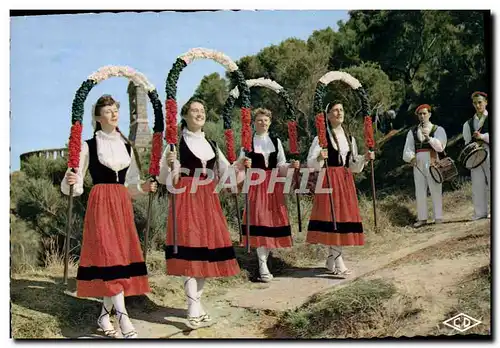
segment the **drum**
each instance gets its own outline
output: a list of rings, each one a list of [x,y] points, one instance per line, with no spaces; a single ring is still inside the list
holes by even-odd
[[[436,183],[440,184],[446,181],[450,181],[459,174],[454,162],[450,157],[446,157],[436,162],[429,167],[430,174]]]
[[[472,142],[465,147],[461,152],[458,159],[460,163],[462,163],[465,168],[469,169],[473,169],[480,166],[486,159],[488,155],[486,148],[481,144],[476,142]]]

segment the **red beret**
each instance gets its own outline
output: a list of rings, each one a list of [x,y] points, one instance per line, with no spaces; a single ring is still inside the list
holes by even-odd
[[[472,92],[471,98],[474,98],[476,96],[482,96],[487,99],[488,97],[488,95],[486,93],[478,91],[477,91],[473,93]]]
[[[419,106],[416,109],[415,114],[419,114],[417,113],[422,109],[426,108],[430,113],[431,111],[431,106],[427,104],[423,104]]]

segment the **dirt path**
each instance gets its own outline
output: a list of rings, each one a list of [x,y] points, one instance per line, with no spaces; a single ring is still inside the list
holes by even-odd
[[[412,320],[412,325],[407,327],[399,327],[392,333],[396,336],[425,336],[434,328],[442,323],[443,319],[443,314],[456,305],[457,301],[453,296],[449,296],[449,292],[457,283],[462,276],[488,263],[488,258],[483,255],[469,255],[450,260],[451,259],[435,259],[423,266],[422,264],[406,265],[393,269],[386,269],[380,272],[378,272],[367,278],[383,278],[392,280],[396,286],[399,293],[403,293],[408,297],[413,299],[412,307],[422,311],[413,322]],[[474,317],[474,313],[467,313]]]
[[[479,313],[468,312],[461,306],[455,293],[457,289],[464,287],[464,279],[476,273],[480,268],[488,266],[491,262],[490,251],[490,236],[488,222],[482,221],[475,224],[473,233],[462,233],[454,235],[452,239],[449,239],[396,261],[366,277],[366,279],[381,278],[391,281],[405,298],[410,299],[411,303],[405,303],[399,298],[400,303],[393,303],[399,311],[407,310],[419,314],[411,319],[411,325],[395,324],[392,335],[397,336],[424,336],[439,333],[453,333],[453,331],[443,326],[442,322],[447,319],[446,315],[452,309],[478,318]]]
[[[394,281],[399,290],[417,298],[427,310],[419,323],[422,332],[426,332],[439,321],[443,308],[453,305],[453,300],[446,297],[446,289],[451,286],[457,274],[463,273],[469,268],[484,264],[487,257],[483,255],[462,255],[460,259],[439,258],[434,255],[424,268],[421,264],[408,264],[408,259],[414,258],[436,245],[445,245],[458,238],[469,236],[479,229],[489,227],[490,219],[473,222],[463,222],[471,213],[471,207],[466,206],[457,209],[448,215],[448,222],[440,225],[430,225],[420,229],[401,228],[400,238],[396,242],[378,247],[375,252],[371,247],[359,255],[351,249],[346,248],[345,255],[346,263],[353,273],[349,278],[343,279],[327,274],[323,262],[310,268],[293,268],[285,270],[271,282],[266,284],[246,283],[234,287],[226,293],[217,292],[212,296],[204,296],[204,306],[214,319],[212,326],[192,330],[186,325],[185,314],[185,303],[179,298],[170,298],[168,292],[164,296],[169,307],[157,306],[146,311],[140,306],[130,310],[131,318],[141,338],[269,338],[267,331],[276,321],[276,313],[297,308],[307,301],[311,296],[360,278],[384,277]],[[94,333],[86,334],[65,331],[64,337],[94,338],[100,336]],[[405,330],[398,328],[394,333],[403,335],[418,334],[411,329]]]
[[[440,243],[449,239],[464,236],[469,234],[473,225],[487,224],[489,220],[476,222],[467,222],[447,223],[439,225],[430,225],[416,235],[408,236],[408,245],[385,255],[374,255],[370,259],[358,261],[349,261],[349,267],[353,269],[353,274],[347,279],[343,279],[327,274],[324,263],[319,264],[312,268],[301,269],[297,268],[287,270],[285,274],[274,279],[271,283],[265,284],[258,288],[250,289],[243,287],[238,288],[225,295],[225,299],[234,307],[238,307],[264,310],[281,311],[293,309],[301,305],[312,295],[338,285],[345,283],[372,273],[396,260],[417,252],[432,245]],[[449,219],[456,219],[463,215],[464,211],[458,211]],[[348,251],[346,260],[350,260]]]
[[[387,277],[393,279],[401,289],[413,293],[434,293],[444,291],[454,280],[452,275],[465,271],[464,267],[473,267],[484,263],[485,256],[468,256],[457,261],[448,259],[434,260],[424,268],[420,265],[407,266],[401,270],[390,266],[398,262],[432,246],[442,244],[454,239],[468,236],[472,229],[489,225],[489,221],[451,223],[426,227],[412,240],[424,240],[420,242],[408,243],[409,245],[386,255],[377,255],[373,258],[357,262],[351,262],[350,266],[355,273],[347,279],[340,279],[327,274],[323,263],[309,269],[299,268],[289,269],[270,283],[246,285],[234,288],[228,293],[207,299],[204,305],[216,320],[212,326],[192,331],[185,325],[184,308],[149,313],[141,319],[134,319],[133,322],[143,338],[191,338],[195,337],[218,338],[224,337],[243,338],[265,338],[264,329],[272,325],[272,317],[265,315],[266,312],[279,312],[296,308],[306,302],[310,296],[362,277]],[[444,306],[451,305],[450,300],[443,298],[442,302],[433,303],[422,324],[422,331],[428,330],[436,321]],[[421,284],[434,284],[425,289],[421,289]],[[427,280],[423,283],[421,280],[423,276]]]

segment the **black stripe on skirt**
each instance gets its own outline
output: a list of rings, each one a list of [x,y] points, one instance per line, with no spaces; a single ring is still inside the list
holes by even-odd
[[[291,225],[283,226],[278,226],[274,227],[250,225],[250,236],[261,237],[276,238],[283,237],[287,237],[291,236]],[[246,226],[244,223],[242,226],[243,231],[243,235],[246,235]]]
[[[77,280],[89,281],[96,280],[110,281],[120,279],[125,279],[133,277],[142,276],[147,276],[147,268],[145,262],[138,262],[136,263],[132,263],[128,265],[123,265],[100,267],[96,266],[82,267],[83,266],[78,267]]]
[[[336,228],[338,229],[334,230],[332,221],[310,220],[308,226],[308,231],[322,232],[329,233],[363,233],[363,227],[361,222],[336,222]]]
[[[196,247],[178,246],[178,254],[173,254],[173,245],[164,246],[165,254],[165,259],[179,259],[191,261],[202,261],[215,262],[231,260],[236,258],[235,252],[233,246],[210,249],[206,247]]]

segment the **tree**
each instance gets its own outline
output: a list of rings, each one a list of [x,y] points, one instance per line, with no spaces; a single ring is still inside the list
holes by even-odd
[[[213,73],[209,75],[204,76],[194,94],[194,97],[202,99],[206,102],[208,111],[206,116],[208,121],[212,121],[216,122],[219,120],[222,110],[222,108],[229,94],[226,80],[217,73]]]
[[[266,47],[254,55],[241,58],[237,63],[246,79],[271,78],[286,89],[298,111],[299,134],[303,160],[315,132],[314,117],[312,110],[314,92],[319,78],[328,71],[347,71],[360,80],[367,91],[371,113],[380,113],[392,109],[398,114],[392,125],[399,130],[415,123],[414,109],[420,104],[427,103],[433,106],[433,122],[443,126],[450,138],[459,133],[463,123],[473,112],[469,95],[475,90],[488,90],[490,80],[487,62],[488,57],[485,42],[492,15],[487,11],[438,11],[434,10],[406,11],[385,10],[379,11],[358,10],[351,11],[349,21],[337,23],[339,28],[337,32],[329,28],[313,32],[307,40],[289,38],[279,44]],[[282,102],[275,93],[259,88],[252,88],[251,93],[252,107],[269,107],[275,116],[273,129],[283,140],[287,138],[286,122],[282,116],[286,111]],[[358,140],[362,140],[362,125],[357,114],[359,104],[354,93],[334,82],[328,89],[326,99],[340,98],[346,105],[349,126]],[[401,166],[400,161],[394,161],[395,152],[403,145],[397,143],[387,142],[382,153],[378,153],[378,163],[385,163],[380,173],[387,172],[388,166]],[[239,125],[239,106],[237,103],[233,115],[234,126]],[[384,160],[385,153],[389,159]]]
[[[478,81],[485,80],[484,69],[484,26],[483,13],[479,11],[430,11],[426,10],[416,11],[350,11],[351,17],[346,26],[356,31],[359,44],[359,55],[362,60],[377,62],[392,81],[402,81],[404,88],[404,97],[399,109],[404,118],[399,120],[400,127],[407,120],[412,120],[412,110],[420,103],[426,102],[435,106],[439,109],[446,106],[446,113],[456,115],[465,111],[456,108],[457,103],[462,104],[466,102],[463,98],[465,91],[469,94],[471,85],[481,85]],[[452,121],[448,123],[443,116],[438,121],[453,127]],[[446,117],[451,120],[456,123],[456,117]],[[461,103],[454,96],[461,96]]]
[[[277,45],[272,45],[261,50],[258,54],[241,58],[237,63],[246,79],[268,78],[277,82],[286,90],[297,110],[296,115],[299,127],[299,143],[308,144],[311,136],[311,126],[314,122],[312,115],[312,104],[315,87],[320,77],[327,72],[335,33],[330,27],[326,29],[314,32],[312,36],[306,41],[295,38],[288,39]],[[284,103],[274,92],[260,88],[252,88],[251,93],[252,107],[267,107],[273,112],[273,131],[284,140],[288,138],[286,122],[284,117],[286,110]],[[300,146],[303,151],[302,157],[306,155],[307,150],[306,146]]]

